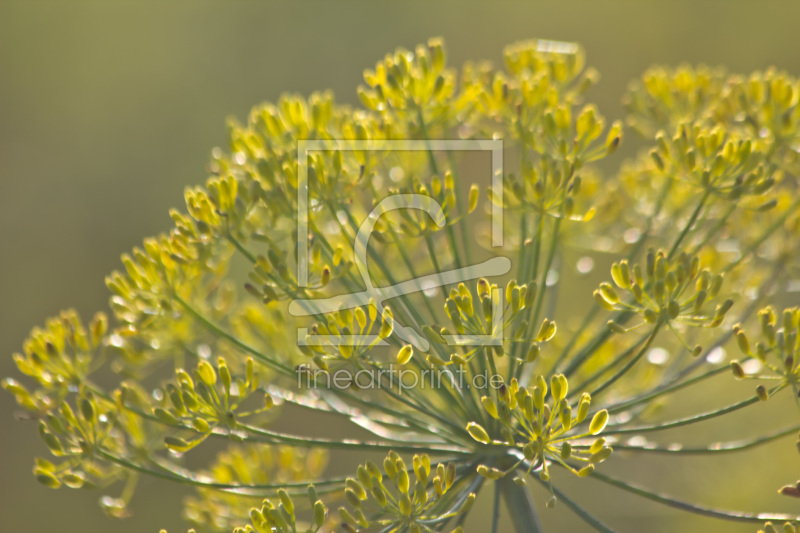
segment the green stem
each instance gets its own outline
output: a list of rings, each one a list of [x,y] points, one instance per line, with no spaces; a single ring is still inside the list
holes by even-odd
[[[687,223],[671,248],[667,257],[667,259],[671,259],[679,247],[684,238],[686,237],[701,213],[703,208],[711,193],[712,188],[708,187],[689,219]]]
[[[623,411],[640,404],[647,402],[660,396],[675,392],[684,388],[695,384],[724,372],[731,372],[727,365],[713,369],[693,378],[635,398],[631,400],[621,402],[613,405],[607,408],[609,413],[613,413]]]
[[[263,354],[222,329],[207,318],[176,294],[172,298],[181,305],[188,313],[205,327],[213,333],[226,340],[242,350],[252,355],[260,361],[270,366],[288,376],[295,377],[295,373],[293,369]]]
[[[536,282],[538,286],[537,290],[536,301],[544,297],[544,286],[546,283],[546,272],[543,276],[543,281],[539,285],[539,264],[541,252],[541,242],[543,237],[545,218],[543,209],[537,220],[537,230],[535,240],[533,244],[532,271],[530,281]],[[512,375],[516,374],[516,359],[522,343],[515,343],[512,349],[511,365]],[[530,308],[525,310],[524,315],[527,320],[531,320],[532,309],[538,304],[534,301]],[[528,338],[531,331],[535,331],[533,324],[529,322],[523,338]],[[525,256],[523,263],[524,270],[528,269],[528,260]],[[524,253],[525,249],[524,243],[520,243],[520,248]]]
[[[696,255],[725,225],[728,219],[736,209],[737,204],[733,203],[720,218],[711,228],[704,237],[703,240],[693,247],[689,255]]]
[[[636,355],[632,358],[616,373],[601,385],[591,392],[592,397],[600,394],[630,370],[647,351],[656,337],[662,323],[658,323],[648,338],[646,343],[642,347]]]
[[[539,521],[538,515],[530,495],[527,488],[516,484],[508,475],[497,481],[498,486],[501,491],[515,529],[516,533],[542,533],[543,530]]]
[[[557,248],[561,222],[562,218],[556,218],[552,233],[552,237],[548,253],[542,273],[542,280],[538,289],[538,293],[534,307],[532,318],[528,325],[529,330],[536,331],[536,326],[539,321],[544,301],[547,294],[547,277],[554,260]],[[524,365],[520,365],[514,375],[519,378]],[[511,360],[516,362],[516,359]]]
[[[644,335],[639,339],[630,347],[623,352],[615,359],[596,371],[575,387],[573,389],[568,396],[570,397],[581,394],[587,390],[588,386],[596,381],[610,370],[616,366],[622,361],[629,357],[639,346],[647,340],[650,335],[649,333]]]
[[[628,261],[632,261],[640,252],[653,228],[654,223],[661,211],[672,185],[672,180],[667,180],[660,192],[655,208],[648,218],[646,228],[636,243],[629,252],[627,256]],[[604,327],[589,343],[588,348],[582,349],[563,372],[569,378],[588,358],[595,349],[601,345],[610,335],[610,331]],[[568,358],[569,353],[577,342],[579,335],[574,335],[560,355],[556,366]],[[600,309],[597,304],[593,302],[589,311],[583,322],[582,330],[589,324],[594,316]],[[626,312],[620,312],[613,319],[623,325],[632,315]]]
[[[654,445],[635,446],[619,443],[613,445],[615,450],[623,450],[637,452],[644,452],[674,454],[714,454],[736,452],[754,448],[800,431],[800,425],[795,425],[765,435],[757,438],[746,440],[714,443],[704,447],[674,447]]]
[[[794,521],[800,518],[796,515],[760,513],[749,513],[721,510],[697,505],[674,498],[670,496],[654,492],[636,485],[615,479],[595,471],[591,477],[607,484],[656,502],[685,511],[713,518],[734,521],[757,523],[762,523],[767,520],[782,521]]]
[[[647,432],[666,430],[692,424],[715,418],[741,409],[760,402],[759,396],[754,396],[748,399],[728,406],[720,409],[693,416],[659,424],[654,426],[643,426],[617,429],[611,428],[604,430],[603,435],[635,434]],[[769,394],[772,396],[785,385],[779,385],[771,390]]]
[[[439,446],[428,444],[411,444],[370,441],[362,441],[347,439],[338,440],[321,438],[313,438],[269,431],[240,423],[239,425],[249,433],[282,443],[300,447],[321,447],[333,449],[391,450],[399,452],[441,454],[462,454],[469,453],[467,449],[450,446]]]
[[[176,474],[169,470],[162,472],[134,463],[122,457],[116,456],[102,449],[96,449],[97,455],[108,461],[128,469],[155,477],[188,485],[221,490],[239,490],[244,489],[262,491],[274,491],[282,488],[306,490],[309,484],[320,486],[336,485],[334,491],[339,490],[343,487],[345,479],[316,480],[307,482],[290,482],[278,484],[255,484],[251,485],[234,483],[207,482],[196,479],[193,474],[189,476]]]
[[[467,220],[468,210],[464,208],[463,191],[456,173],[456,163],[453,151],[447,151],[447,156],[450,168],[452,174],[456,185],[455,189],[461,238],[464,251],[465,258],[471,257],[471,253],[469,236],[470,234]]]
[[[389,230],[392,235],[398,251],[409,272],[413,280],[418,280],[420,276],[417,273],[408,255],[404,246],[400,242],[399,237],[395,229],[389,224]],[[436,313],[429,298],[423,293],[422,297],[425,305],[430,314],[432,321],[436,321],[437,314]],[[420,292],[422,292],[422,287],[418,285]]]
[[[739,258],[726,266],[722,271],[724,275],[732,270],[748,257],[776,230],[784,224],[791,214],[800,207],[800,199],[798,199],[779,217],[750,245],[740,254]]]
[[[228,241],[234,245],[234,247],[252,263],[255,264],[257,261],[256,257],[248,250],[244,247],[245,246],[241,243],[229,233],[226,232],[225,236]]]
[[[586,523],[596,530],[605,533],[615,533],[614,530],[607,526],[584,509],[573,500],[551,483],[549,487],[553,492],[559,501],[563,501],[565,505]],[[546,487],[549,486],[537,477],[535,478]]]
[[[500,500],[501,490],[499,482],[495,484],[494,499],[493,504],[491,524],[491,533],[498,533],[499,529],[500,511]]]

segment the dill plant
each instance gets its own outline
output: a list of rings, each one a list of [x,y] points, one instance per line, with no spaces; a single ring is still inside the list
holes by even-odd
[[[527,486],[541,484],[550,493],[546,507],[567,507],[595,531],[612,531],[613,517],[595,517],[558,486],[565,475],[592,479],[629,495],[717,519],[751,522],[767,531],[798,531],[794,516],[711,508],[620,479],[606,465],[630,456],[740,453],[800,431],[795,412],[777,431],[704,446],[665,445],[658,432],[697,424],[757,405],[778,394],[798,396],[800,377],[799,309],[776,309],[769,300],[798,277],[800,89],[797,79],[772,69],[742,77],[706,68],[650,69],[625,96],[626,121],[645,148],[606,177],[595,163],[615,153],[623,137],[622,122],[608,123],[583,96],[598,78],[576,45],[532,40],[507,47],[504,70],[483,63],[450,69],[440,39],[412,51],[398,49],[365,73],[358,109],[339,104],[328,91],[255,107],[245,124],[230,122],[227,149],[213,151],[207,184],[185,190],[186,211],[171,211],[174,228],[122,256],[124,269],[107,277],[112,321],[100,312],[86,324],[71,310],[34,329],[15,361],[27,384],[7,377],[2,384],[39,422],[39,433],[54,457],[35,461],[34,476],[47,487],[98,488],[121,495],[100,498],[105,512],[123,517],[139,476],[152,476],[197,488],[183,514],[197,528],[240,531],[461,532],[478,492],[493,494],[492,531],[496,533],[504,500],[517,532],[541,531],[537,506]],[[382,305],[373,301],[324,313],[312,304],[301,318],[286,313],[290,301],[308,301],[363,290],[362,266],[377,287],[472,265],[490,254],[511,258],[511,274],[417,287]],[[503,192],[469,183],[454,152],[335,149],[338,142],[455,139],[503,139],[505,152]],[[359,265],[353,251],[359,227],[380,200],[398,194],[423,195],[441,208],[442,220],[410,209],[385,214],[375,224],[366,250],[371,265]],[[277,411],[291,404],[337,421],[343,430],[325,438],[269,429]],[[578,255],[586,272],[594,260],[613,262],[606,280],[581,298],[578,313],[562,294],[576,272],[565,258]],[[751,394],[721,408],[692,387],[718,375],[755,381]],[[698,394],[695,415],[665,420],[650,408],[678,394]],[[182,456],[211,441],[228,442],[210,466],[198,472],[184,466]],[[345,449],[369,457],[344,478],[326,474],[327,459]],[[309,200],[308,235],[297,234],[299,170],[306,165]],[[418,377],[436,371],[438,386],[407,387],[377,371],[393,368]],[[494,249],[485,232],[493,205],[503,208],[505,245]],[[483,345],[449,343],[451,335],[500,335],[501,343]],[[371,376],[370,388],[353,379],[343,384],[318,381],[342,370]],[[297,282],[298,236],[309,250],[308,284]],[[327,147],[298,162],[298,140],[317,140]],[[399,338],[400,326],[420,332],[424,350]],[[742,354],[728,363],[712,356],[724,345]],[[322,342],[297,342],[299,326]],[[374,434],[365,440],[348,437],[349,427]],[[648,363],[657,343],[667,362]],[[491,377],[491,386],[473,387],[477,375]],[[787,484],[782,493],[798,497],[800,488]],[[571,316],[554,321],[566,305]],[[317,387],[302,386],[312,374]]]

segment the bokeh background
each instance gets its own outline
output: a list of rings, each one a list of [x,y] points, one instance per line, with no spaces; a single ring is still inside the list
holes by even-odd
[[[105,307],[108,295],[102,278],[118,265],[119,255],[149,236],[169,228],[168,208],[182,205],[183,186],[203,182],[209,150],[223,141],[225,116],[244,117],[251,106],[287,91],[305,93],[331,87],[339,99],[354,104],[362,70],[399,45],[410,47],[438,34],[446,39],[451,65],[473,58],[499,61],[504,44],[532,37],[579,41],[604,78],[590,96],[608,118],[621,117],[620,98],[628,82],[651,64],[707,63],[743,73],[773,65],[800,75],[797,29],[800,7],[796,2],[534,2],[416,1],[355,3],[343,1],[247,2],[168,1],[164,2],[92,1],[58,2],[2,0],[0,8],[0,376],[12,373],[12,357],[31,327],[68,306],[88,315]],[[150,480],[143,481],[133,501],[134,516],[122,522],[106,518],[96,504],[100,494],[83,491],[51,491],[36,483],[30,473],[34,454],[45,454],[34,423],[15,420],[13,397],[0,393],[0,531],[17,533],[64,532],[156,532],[161,527],[184,532],[180,516],[181,488]],[[670,463],[632,459],[626,475],[687,499],[742,508],[800,511],[800,502],[775,495],[775,488],[800,477],[800,462],[790,438],[753,453]],[[755,531],[753,526],[704,521],[686,523],[685,516],[587,481],[576,498],[622,531]],[[747,435],[796,407],[791,403],[775,403],[728,423],[693,428],[691,435],[699,442]],[[543,515],[549,531],[584,531],[563,507]],[[712,387],[706,396],[717,405],[742,394],[742,389],[718,391]],[[487,530],[488,506],[481,506],[471,522],[476,533]],[[536,493],[538,504],[546,501],[546,494]],[[680,397],[673,411],[682,412]]]

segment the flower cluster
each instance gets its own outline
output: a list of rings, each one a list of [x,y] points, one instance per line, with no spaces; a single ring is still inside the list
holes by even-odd
[[[251,523],[243,527],[234,528],[234,533],[296,533],[300,531],[304,533],[315,533],[320,531],[325,522],[327,509],[317,495],[315,488],[311,484],[308,488],[308,498],[312,511],[312,517],[309,523],[299,523],[296,514],[294,501],[288,492],[284,489],[278,490],[277,507],[270,499],[265,499],[261,507],[255,507],[250,510],[250,517]]]
[[[379,321],[378,317],[378,308],[373,300],[365,307],[355,307],[354,310],[344,309],[325,315],[326,323],[313,325],[307,338],[307,348],[317,366],[322,369],[327,370],[329,361],[344,361],[352,359],[357,364],[363,362],[373,348],[392,335],[394,322],[393,315],[390,308],[384,308]],[[319,342],[315,341],[312,337],[322,336]]]
[[[542,481],[550,481],[549,464],[554,461],[579,477],[586,477],[594,471],[594,465],[602,462],[610,456],[612,448],[605,445],[605,439],[600,437],[587,444],[586,440],[601,433],[609,420],[608,411],[603,409],[594,414],[588,428],[578,429],[587,418],[591,404],[591,396],[584,392],[574,404],[574,411],[568,400],[568,381],[562,373],[551,377],[549,389],[543,376],[536,376],[536,385],[531,388],[520,388],[516,380],[512,380],[507,387],[503,384],[498,391],[498,402],[487,396],[480,398],[486,411],[500,426],[501,439],[495,442],[481,425],[471,422],[466,428],[475,440],[484,444],[496,444],[520,448],[524,457],[508,471],[485,465],[478,466],[478,473],[490,479],[498,479],[515,470],[526,461],[530,465],[524,468],[527,476],[536,468]],[[525,476],[515,476],[514,481],[522,486],[526,484]],[[569,462],[585,465],[577,469]]]
[[[323,450],[303,451],[286,446],[252,445],[245,447],[233,446],[220,453],[204,475],[220,486],[232,486],[238,484],[267,487],[279,486],[282,491],[292,490],[293,494],[305,480],[321,475],[326,465],[327,455]],[[272,518],[270,510],[281,512],[273,506],[265,504],[259,496],[238,492],[228,492],[205,486],[198,491],[198,496],[187,500],[184,515],[186,519],[199,527],[206,526],[218,530],[232,530],[250,517],[252,524],[263,528],[263,521],[275,528],[277,520]],[[311,509],[319,513],[318,497],[311,491],[309,495]],[[314,515],[315,524],[318,528],[324,521]],[[295,518],[291,515],[282,515],[289,523]],[[256,505],[260,515],[251,511]],[[258,489],[250,489],[253,494]]]
[[[516,532],[541,531],[532,483],[542,484],[551,495],[546,505],[573,511],[590,529],[614,531],[566,491],[566,475],[706,517],[743,521],[774,531],[768,520],[794,532],[798,516],[712,509],[701,501],[708,495],[687,485],[685,497],[666,495],[655,478],[634,486],[618,466],[633,456],[741,453],[800,431],[793,416],[785,428],[739,441],[701,445],[663,442],[661,431],[692,427],[750,407],[785,390],[800,393],[800,312],[795,306],[778,314],[772,304],[800,282],[800,82],[774,69],[744,77],[702,67],[652,68],[627,92],[625,120],[609,122],[585,96],[597,78],[577,44],[530,40],[506,48],[504,69],[481,63],[449,68],[440,38],[412,50],[398,49],[365,72],[359,108],[341,104],[327,91],[256,106],[244,122],[230,121],[225,147],[213,150],[205,185],[186,188],[184,210],[171,211],[172,228],[122,256],[122,269],[107,276],[111,314],[98,314],[86,325],[70,310],[34,329],[14,361],[24,377],[3,379],[3,386],[38,423],[40,436],[54,459],[36,459],[33,475],[47,487],[119,489],[118,496],[102,496],[101,507],[112,516],[124,517],[138,478],[146,475],[194,487],[198,493],[186,501],[184,516],[197,527],[242,533],[344,531],[459,532],[470,530],[472,503],[487,485],[495,489],[493,513],[472,530],[499,532],[502,501]],[[503,170],[490,176],[493,186],[457,152],[438,148],[442,140],[504,140]],[[737,377],[761,380],[755,394],[727,406],[704,385],[729,367]],[[623,122],[641,134],[643,149],[612,172],[598,160],[622,156]],[[303,375],[348,372],[347,387],[301,386]],[[674,419],[658,408],[678,393],[697,413]],[[217,441],[229,446],[210,465],[197,468],[198,451]],[[355,477],[339,477],[325,465],[350,461],[355,453],[362,462]],[[314,420],[281,432],[273,425],[310,414]],[[726,361],[726,343],[736,341],[745,358]],[[487,236],[502,210],[502,244]],[[370,452],[388,453],[381,468],[363,456]],[[360,371],[379,376],[368,388],[358,382]],[[610,265],[611,281],[604,281],[595,265]],[[783,496],[798,496],[798,486],[780,488]],[[414,141],[414,149],[398,148],[394,141]],[[765,483],[753,483],[753,502]],[[330,514],[320,495],[339,510]],[[745,333],[760,328],[758,341]]]
[[[433,470],[428,454],[414,455],[412,463],[414,476],[413,483],[403,459],[396,452],[390,452],[383,462],[383,471],[373,462],[368,462],[358,467],[357,478],[346,479],[345,497],[352,511],[340,506],[339,513],[345,530],[355,532],[391,530],[405,530],[415,533],[441,531],[439,525],[449,519],[469,511],[475,499],[475,494],[471,492],[454,500],[445,497],[457,479],[457,469],[454,463],[444,464],[440,463]],[[452,533],[461,533],[461,528],[456,528]]]
[[[775,393],[783,387],[791,387],[795,396],[800,395],[800,341],[797,336],[800,329],[800,308],[795,307],[784,309],[778,323],[778,317],[774,308],[770,306],[758,311],[758,317],[761,328],[761,339],[752,346],[746,333],[740,324],[733,325],[733,331],[740,349],[744,355],[759,362],[759,372],[747,374],[741,362],[735,360],[731,362],[731,368],[735,376],[740,379],[749,378],[778,381],[777,387],[770,392]],[[767,399],[770,393],[762,384],[757,389],[758,396],[763,399]],[[766,372],[761,372],[762,367]]]

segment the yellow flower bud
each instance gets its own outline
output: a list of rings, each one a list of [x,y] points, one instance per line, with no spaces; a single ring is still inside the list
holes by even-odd
[[[475,422],[471,422],[465,427],[473,439],[483,444],[489,444],[491,440],[488,434],[484,428]]]
[[[595,414],[590,424],[590,434],[595,435],[601,433],[607,424],[609,418],[608,411],[604,409]]]
[[[404,345],[400,350],[397,355],[397,363],[403,365],[409,362],[413,355],[414,351],[412,345]]]

